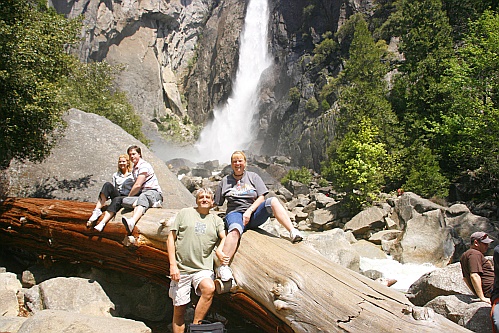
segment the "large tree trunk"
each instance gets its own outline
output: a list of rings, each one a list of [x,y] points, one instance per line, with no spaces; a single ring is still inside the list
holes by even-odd
[[[470,332],[437,314],[427,320],[414,320],[416,312],[404,295],[325,259],[317,252],[303,244],[292,244],[288,241],[260,232],[250,231],[244,234],[232,265],[238,287],[229,294],[218,295],[216,302],[238,313],[268,332],[423,332],[445,331]],[[39,199],[20,199],[10,198],[0,204],[0,240],[3,245],[11,245],[35,251],[40,254],[62,257],[136,274],[162,284],[168,284],[168,262],[165,243],[171,219],[175,214],[176,210],[150,209],[139,222],[132,237],[127,237],[120,214],[100,233],[86,228],[86,222],[93,208],[93,203]]]

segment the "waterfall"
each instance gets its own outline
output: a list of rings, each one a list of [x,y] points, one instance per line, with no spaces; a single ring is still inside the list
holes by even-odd
[[[255,117],[258,113],[258,86],[262,72],[272,64],[268,53],[267,44],[267,34],[269,17],[267,0],[250,0],[247,9],[242,34],[240,39],[239,62],[232,93],[225,104],[219,108],[213,110],[213,120],[202,130],[196,147],[202,160],[213,160],[217,159],[222,162],[230,162],[230,156],[233,151],[247,149],[255,138],[258,130],[258,121]]]

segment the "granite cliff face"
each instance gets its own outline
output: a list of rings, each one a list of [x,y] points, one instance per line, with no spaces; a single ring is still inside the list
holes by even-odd
[[[247,0],[134,0],[118,1],[84,0],[80,1],[60,0],[51,0],[50,4],[59,12],[71,17],[84,16],[83,40],[77,52],[82,61],[106,61],[112,64],[125,64],[125,69],[117,80],[118,86],[127,93],[138,113],[147,121],[174,114],[181,118],[188,116],[195,124],[202,125],[211,118],[213,108],[226,100],[230,93],[238,62],[239,38],[242,28]],[[307,0],[269,0],[270,13],[269,22],[269,46],[275,62],[264,74],[260,97],[259,130],[258,139],[254,146],[257,153],[273,155],[287,155],[291,157],[293,164],[317,168],[324,156],[328,141],[334,133],[334,119],[332,111],[311,112],[306,109],[306,101],[315,96],[326,77],[309,66],[315,45],[321,41],[324,33],[329,31],[334,34],[350,15],[359,11],[368,13],[372,5],[372,0],[315,1],[313,8]],[[299,89],[300,101],[290,101],[289,88]],[[340,69],[339,65],[328,69],[329,73],[337,73]]]

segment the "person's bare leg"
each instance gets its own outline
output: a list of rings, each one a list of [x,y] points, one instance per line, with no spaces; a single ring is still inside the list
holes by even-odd
[[[215,290],[215,286],[213,280],[206,278],[201,281],[198,287],[200,289],[201,295],[199,300],[195,308],[193,323],[198,324],[200,320],[203,320],[208,312],[212,303],[213,298]]]
[[[104,215],[102,219],[94,228],[95,229],[99,231],[102,231],[105,226],[109,220],[110,221],[115,215],[115,213],[114,212],[110,212],[106,211],[102,214]]]
[[[184,320],[187,305],[183,305],[179,306],[174,306],[173,314],[172,329],[173,333],[184,333],[185,327],[185,318]]]
[[[145,210],[143,206],[136,206],[134,209],[133,214],[131,220],[136,224],[139,219],[141,218],[144,213],[144,209]]]
[[[239,231],[237,229],[233,229],[227,234],[223,249],[223,253],[231,258],[232,258],[236,251],[237,247],[240,237]]]
[[[107,200],[107,199],[102,192],[99,194],[99,198],[97,202],[96,203],[95,209],[102,209],[102,207],[105,203]]]
[[[102,214],[104,215],[100,223],[106,224],[108,222],[115,216],[115,214],[114,212],[110,212],[106,211]]]
[[[294,227],[286,210],[282,205],[277,198],[272,198],[271,205],[271,206],[274,216],[280,224],[284,227],[290,232]]]

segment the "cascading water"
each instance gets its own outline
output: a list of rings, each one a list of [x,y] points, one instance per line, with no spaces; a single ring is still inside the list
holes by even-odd
[[[267,0],[250,0],[248,6],[241,38],[238,68],[232,93],[223,107],[213,110],[214,119],[202,131],[196,147],[202,160],[213,160],[217,159],[222,162],[228,162],[233,151],[247,149],[255,138],[257,133],[257,120],[255,116],[258,112],[258,86],[262,72],[272,64],[268,53],[267,42],[268,19],[269,20]]]

